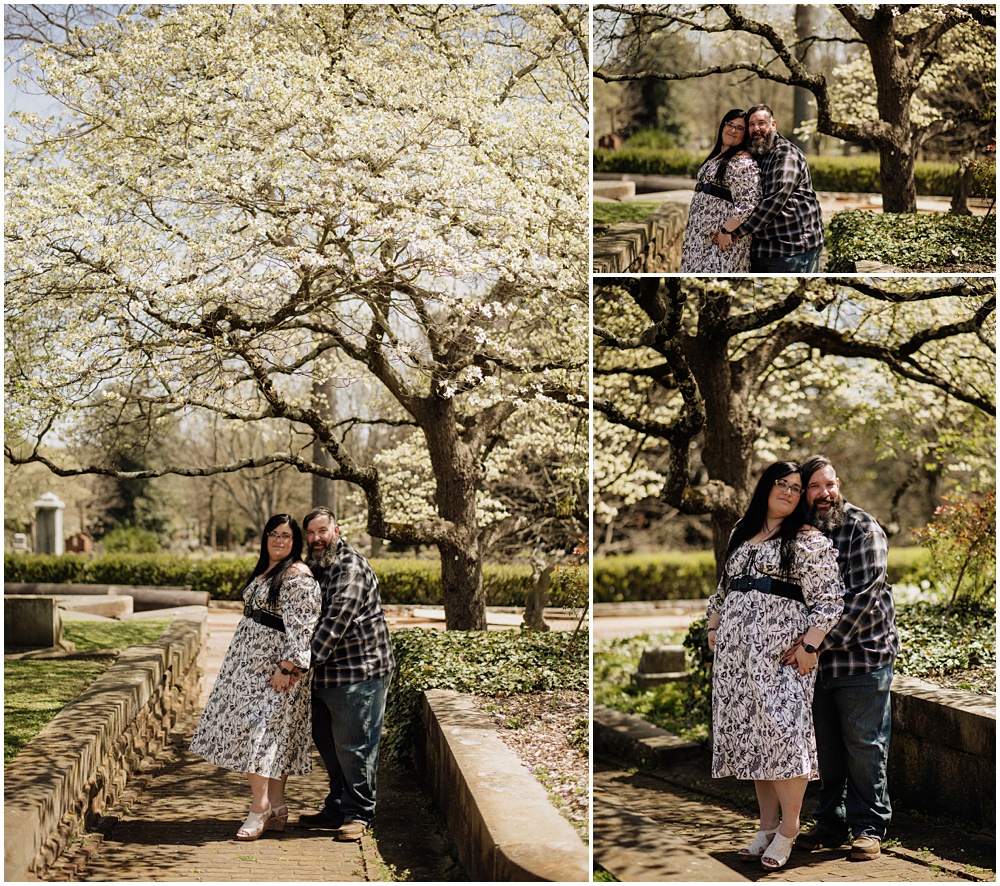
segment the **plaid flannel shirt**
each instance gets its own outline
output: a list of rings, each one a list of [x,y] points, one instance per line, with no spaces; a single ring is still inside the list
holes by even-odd
[[[773,149],[759,161],[761,197],[754,210],[736,229],[739,235],[752,234],[751,250],[754,256],[762,258],[784,257],[804,253],[823,246],[825,242],[821,208],[812,184],[810,171],[803,153],[786,139],[778,135]]]
[[[312,640],[312,665],[315,669],[314,685],[330,687],[351,684],[391,674],[395,663],[389,632],[381,604],[377,577],[366,559],[342,539],[337,539],[336,560],[327,568],[315,574],[322,592],[322,613]]]
[[[893,662],[899,650],[899,640],[895,625],[895,613],[891,587],[887,580],[887,537],[873,516],[844,501],[844,523],[828,534],[837,550],[839,567],[846,587],[843,615],[835,627],[829,631],[819,648],[818,679],[828,679],[877,670]]]

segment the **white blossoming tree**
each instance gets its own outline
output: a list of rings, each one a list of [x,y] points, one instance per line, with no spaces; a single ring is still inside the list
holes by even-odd
[[[479,505],[493,450],[511,419],[528,406],[546,409],[549,422],[587,396],[588,161],[586,7],[247,5],[146,6],[67,34],[59,45],[28,47],[24,74],[65,110],[53,120],[21,114],[22,143],[6,154],[5,420],[10,462],[41,461],[60,474],[109,472],[105,465],[52,457],[53,444],[109,398],[137,404],[151,416],[211,412],[239,424],[286,423],[318,444],[332,461],[325,467],[311,446],[217,463],[199,463],[184,452],[141,475],[208,475],[276,462],[356,485],[366,499],[368,532],[387,539],[438,546],[449,629],[485,628],[481,559],[495,521],[482,521]],[[359,420],[394,420],[416,429],[402,463],[364,464],[341,442],[324,407],[310,397],[315,385],[336,391],[362,379],[376,379],[387,397]],[[432,488],[418,487],[419,503],[387,506],[385,476],[425,468]],[[533,518],[524,512],[504,517],[514,524]]]
[[[812,278],[750,281],[603,277],[594,295],[595,521],[608,526],[619,509],[653,498],[683,514],[710,515],[718,567],[731,530],[750,498],[755,464],[791,447],[783,433],[794,428],[799,448],[812,432],[823,436],[822,423],[872,422],[881,453],[916,459],[916,464],[966,457],[956,437],[974,436],[995,459],[996,292],[994,280],[970,278],[891,280]],[[828,415],[813,410],[817,401],[825,402]]]

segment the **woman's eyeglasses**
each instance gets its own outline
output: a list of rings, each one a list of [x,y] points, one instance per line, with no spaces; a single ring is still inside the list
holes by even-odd
[[[725,123],[724,126],[730,130],[735,133],[743,133],[746,131],[746,127],[735,124],[731,121]]]
[[[273,532],[267,533],[268,537],[269,538],[276,541],[285,542],[289,541],[294,537],[290,534],[288,534]]]
[[[803,489],[800,485],[790,484],[782,478],[775,481],[775,486],[779,489],[785,492],[788,492],[796,496],[801,495]]]

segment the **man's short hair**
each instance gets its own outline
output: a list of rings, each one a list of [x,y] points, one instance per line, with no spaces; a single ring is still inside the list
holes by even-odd
[[[336,526],[337,522],[335,514],[330,508],[323,506],[319,506],[307,513],[302,522],[302,530],[306,530],[310,521],[319,516],[325,516],[329,517],[331,526]]]
[[[746,111],[745,118],[748,121],[753,114],[760,111],[765,111],[773,120],[774,116],[773,112],[769,106],[765,104],[757,104]]]
[[[833,467],[831,460],[824,455],[818,454],[809,457],[802,461],[799,466],[799,470],[802,486],[807,487],[810,478],[812,474],[821,469],[828,466]]]

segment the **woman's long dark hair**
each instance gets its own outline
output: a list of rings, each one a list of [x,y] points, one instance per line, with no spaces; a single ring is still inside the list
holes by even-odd
[[[776,481],[793,473],[799,473],[799,467],[795,462],[783,461],[772,464],[764,470],[755,488],[745,514],[735,525],[726,550],[725,558],[727,563],[730,557],[739,545],[753,537],[764,528],[767,515],[767,504],[770,493]],[[796,507],[782,522],[777,534],[781,541],[780,569],[783,575],[789,575],[793,554],[794,539],[806,521],[805,497],[803,492]]]
[[[728,148],[723,152],[723,142],[722,138],[725,124],[733,119],[741,118],[746,126],[745,112],[741,109],[732,109],[725,114],[719,127],[716,144],[704,162],[707,162],[722,152],[722,161],[716,173],[716,177],[720,184],[724,182],[725,175],[730,162],[739,152],[743,150],[748,140],[748,130],[745,129],[743,137],[739,145]]]
[[[268,579],[268,605],[273,608],[277,604],[280,586],[287,571],[292,564],[301,560],[303,537],[300,527],[290,514],[276,514],[267,521],[261,536],[261,551],[259,559],[247,583],[247,587],[258,576],[266,572],[270,565],[270,558],[267,545],[268,533],[285,524],[289,525],[292,535],[292,543],[290,552],[286,558],[279,562]]]

